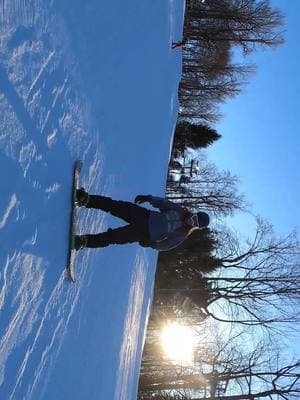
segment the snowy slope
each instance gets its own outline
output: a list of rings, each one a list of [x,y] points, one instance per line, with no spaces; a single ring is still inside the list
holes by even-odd
[[[171,138],[177,114],[177,88],[181,70],[180,51],[170,51],[170,41],[181,37],[183,12],[183,2],[178,0],[140,0],[101,2],[94,0],[85,3],[77,1],[2,0],[0,10],[0,166],[2,171],[0,212],[0,399],[135,399],[143,337],[151,296],[157,252],[134,245],[114,247],[93,251],[82,251],[76,262],[77,283],[73,285],[66,281],[64,270],[66,260],[71,172],[74,159],[81,158],[84,162],[82,177],[84,186],[92,192],[106,194],[116,198],[132,200],[137,193],[163,194]],[[80,210],[79,232],[99,231],[120,223],[106,215],[92,211]]]

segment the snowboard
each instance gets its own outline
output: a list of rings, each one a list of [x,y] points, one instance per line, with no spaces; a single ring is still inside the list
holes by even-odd
[[[69,226],[69,242],[68,257],[66,271],[68,279],[72,282],[75,282],[75,276],[74,265],[77,251],[74,248],[74,242],[73,237],[76,233],[77,212],[77,208],[75,204],[76,196],[76,191],[79,187],[80,183],[80,174],[82,167],[82,160],[76,160],[74,164],[73,171],[71,199],[70,225]]]

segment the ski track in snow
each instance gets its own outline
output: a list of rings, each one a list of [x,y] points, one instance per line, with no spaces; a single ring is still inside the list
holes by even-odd
[[[17,345],[25,341],[30,334],[37,317],[37,311],[40,306],[42,286],[44,278],[44,272],[42,268],[42,259],[32,256],[19,253],[7,259],[4,269],[3,284],[0,295],[0,304],[1,310],[5,307],[11,309],[11,316],[4,333],[0,340],[0,383],[3,384],[5,377],[5,366],[6,362],[13,352]]]
[[[74,69],[66,35],[60,20],[50,15],[42,1],[31,1],[31,6],[12,0],[3,2],[0,12],[0,73],[4,82],[0,95],[0,108],[2,116],[0,124],[0,153],[21,169],[25,184],[31,186],[36,193],[47,194],[48,201],[62,189],[62,183],[57,180],[50,180],[45,187],[43,180],[43,172],[49,163],[47,156],[49,150],[57,151],[56,144],[62,137],[65,142],[65,150],[73,157],[89,158],[89,173],[84,182],[87,188],[91,186],[99,190],[99,186],[102,160],[98,144],[89,141],[87,133],[90,129],[88,106],[77,90],[74,81]],[[64,268],[53,287],[48,287],[49,268],[48,259],[20,251],[16,251],[12,256],[8,255],[1,269],[0,282],[0,321],[1,327],[0,346],[0,398],[2,386],[8,396],[7,399],[21,398],[25,399],[42,398],[39,393],[45,391],[65,337],[69,323],[75,311],[88,273],[88,269],[77,270],[77,283],[73,285],[66,281]],[[10,228],[10,216],[18,204],[19,192],[11,194],[8,204],[4,205],[0,221],[0,229]],[[24,354],[16,366],[15,378],[6,376],[6,366],[13,360],[15,350]],[[35,233],[28,235],[23,244],[34,249],[39,239],[37,227]],[[82,219],[82,227],[92,227],[100,222],[87,213]],[[18,35],[18,27],[23,27],[29,38],[23,42]],[[87,251],[83,258],[84,264],[89,265],[94,256]],[[50,202],[46,207],[52,207]],[[85,149],[84,155],[81,149]]]
[[[47,302],[41,311],[39,311],[40,318],[38,323],[34,330],[32,328],[33,339],[27,348],[20,366],[17,372],[14,385],[8,399],[13,400],[17,397],[23,380],[27,379],[30,373],[30,380],[25,399],[43,398],[43,395],[49,381],[58,356],[65,337],[70,320],[74,314],[81,294],[81,290],[85,287],[86,277],[89,269],[83,268],[76,271],[77,283],[71,284],[65,279],[65,271],[63,271],[52,291]],[[82,221],[83,227],[89,226],[93,229],[100,226],[98,222],[87,212]],[[82,265],[89,265],[92,263],[93,253],[88,251],[83,254]],[[90,165],[90,170],[97,174],[99,183],[99,172],[102,169],[95,169],[101,160],[98,155],[94,162]],[[0,297],[0,304],[4,302],[4,296],[1,292]],[[32,360],[39,353],[39,363]],[[10,279],[5,276],[5,286]],[[10,351],[6,350],[7,358],[8,358]]]
[[[169,0],[169,10],[170,8],[169,15],[169,30],[170,44],[170,48],[169,52],[171,53],[172,51],[171,46],[172,40],[174,40],[175,23],[174,14],[172,11],[174,9],[175,5],[175,0],[171,0],[170,2]]]
[[[3,228],[6,224],[12,211],[17,205],[17,197],[15,193],[11,196],[11,197],[8,205],[6,209],[3,214],[2,218],[0,220],[0,229],[4,229]]]
[[[136,357],[137,356],[136,349],[140,332],[140,323],[144,297],[148,261],[145,250],[140,250],[136,257],[132,279],[130,286],[130,290],[128,302],[128,310],[125,319],[124,333],[122,346],[120,352],[119,370],[117,372],[117,381],[114,400],[127,400],[132,392],[133,391],[131,385],[133,384],[135,375],[137,374],[136,367],[137,362]]]
[[[54,56],[55,52],[56,51],[51,51],[50,53],[43,64],[41,66],[40,70],[37,74],[28,90],[27,97],[25,100],[25,102],[28,106],[28,103],[30,103],[32,96],[36,91],[39,81],[41,81],[42,75],[45,73],[46,69],[50,63],[50,62]]]

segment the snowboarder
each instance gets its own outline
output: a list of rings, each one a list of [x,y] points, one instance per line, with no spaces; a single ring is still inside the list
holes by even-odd
[[[171,47],[172,49],[179,48],[183,48],[185,44],[185,41],[181,41],[177,42],[172,41],[172,45]]]
[[[105,232],[97,234],[74,235],[74,248],[78,250],[86,247],[91,248],[104,247],[114,244],[122,244],[138,242],[145,247],[151,247],[158,250],[169,250],[181,244],[194,230],[209,226],[209,216],[204,212],[192,213],[179,205],[168,200],[162,198],[149,195],[138,195],[135,199],[135,204],[131,202],[113,200],[109,197],[88,194],[83,188],[77,190],[76,195],[76,206],[90,208],[100,209],[122,219],[129,224],[115,229],[109,229]],[[139,205],[146,202],[150,203],[153,207],[161,209],[159,211],[150,210]]]

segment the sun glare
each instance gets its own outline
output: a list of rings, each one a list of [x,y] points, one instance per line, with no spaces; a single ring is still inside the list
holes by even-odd
[[[192,329],[186,326],[182,326],[178,324],[170,324],[163,329],[161,335],[161,343],[164,350],[167,356],[173,361],[190,364],[193,360],[193,351],[194,337]]]

